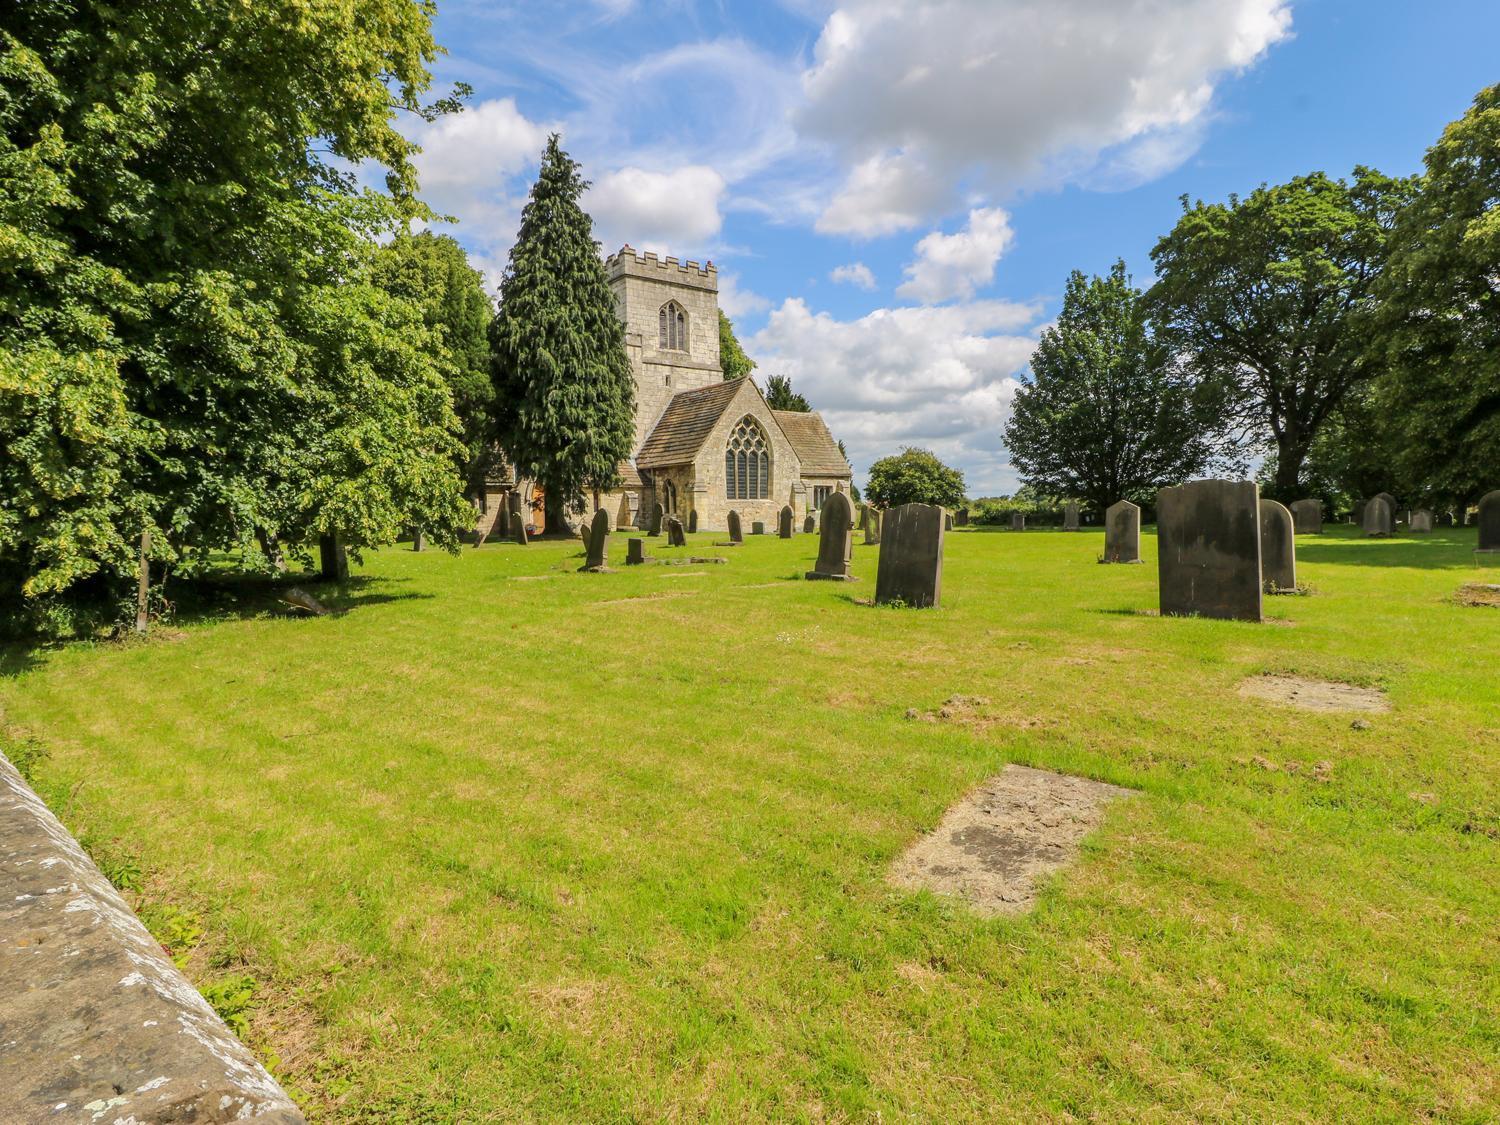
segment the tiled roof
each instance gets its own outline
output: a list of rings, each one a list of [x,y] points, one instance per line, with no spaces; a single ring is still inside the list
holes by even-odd
[[[694,460],[703,444],[742,385],[740,378],[678,393],[673,397],[636,457],[636,465],[645,469],[690,463]]]
[[[801,464],[801,472],[804,477],[852,477],[852,472],[821,416],[814,412],[772,411],[773,415],[785,434]]]
[[[634,465],[628,460],[619,461],[617,468],[621,479],[621,488],[630,491],[638,491],[642,489],[643,483]]]

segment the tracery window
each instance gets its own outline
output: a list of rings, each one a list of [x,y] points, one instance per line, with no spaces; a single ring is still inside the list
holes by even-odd
[[[726,447],[725,462],[726,498],[731,500],[768,499],[770,486],[770,467],[769,446],[764,433],[756,421],[749,415],[740,421],[731,434]]]
[[[663,350],[686,351],[688,347],[685,312],[677,302],[670,301],[659,309],[659,348]]]

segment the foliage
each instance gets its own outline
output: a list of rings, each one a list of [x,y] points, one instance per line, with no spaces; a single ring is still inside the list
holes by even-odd
[[[251,975],[240,973],[228,975],[201,985],[199,990],[203,997],[231,1030],[244,1041],[249,1035],[249,1015],[255,1005],[256,982]]]
[[[879,459],[872,464],[867,481],[866,498],[879,507],[888,508],[908,503],[923,503],[955,508],[964,504],[965,485],[962,473],[945,465],[931,452],[909,446],[899,454]]]
[[[441,366],[452,395],[454,411],[459,420],[463,455],[459,469],[471,493],[479,487],[491,465],[494,389],[490,378],[487,330],[493,311],[481,274],[470,266],[465,251],[452,237],[424,231],[414,235],[401,233],[377,253],[372,280],[389,294],[410,301],[420,309],[422,321],[441,346]]]
[[[1183,215],[1152,251],[1158,278],[1147,299],[1160,334],[1199,382],[1221,386],[1226,417],[1257,443],[1272,443],[1277,451],[1276,496],[1286,499],[1302,491],[1302,466],[1314,439],[1349,391],[1370,379],[1376,369],[1366,345],[1371,331],[1373,287],[1383,264],[1387,237],[1396,212],[1413,190],[1412,180],[1393,179],[1361,166],[1350,183],[1317,172],[1222,203],[1182,202]]]
[[[1070,274],[1057,324],[1044,331],[1031,361],[1031,380],[1016,396],[1004,438],[1023,481],[1038,489],[1084,500],[1098,512],[1121,499],[1148,503],[1162,486],[1178,483],[1204,471],[1220,452],[1215,439],[1217,403],[1151,337],[1140,292],[1132,286],[1122,261],[1117,261],[1107,277],[1086,278],[1079,270]]]
[[[728,380],[747,376],[756,366],[755,362],[746,355],[734,332],[732,323],[725,313],[719,310],[720,362],[724,379]]]
[[[533,476],[544,486],[551,503],[574,504],[586,488],[607,490],[619,483],[618,465],[631,455],[634,436],[634,383],[625,349],[624,334],[592,231],[592,222],[578,202],[587,185],[555,134],[549,138],[501,287],[500,307],[489,328],[498,438],[520,474]]]
[[[812,408],[808,400],[802,395],[793,391],[790,378],[784,375],[773,375],[768,378],[765,396],[767,403],[772,409],[795,412],[810,412]]]
[[[1390,261],[1380,285],[1379,334],[1373,337],[1373,362],[1390,365],[1376,392],[1380,411],[1401,421],[1395,432],[1396,462],[1412,495],[1470,502],[1500,483],[1500,258],[1500,84],[1481,91],[1464,117],[1448,126],[1426,157],[1426,173],[1416,198],[1401,213],[1391,240]]]

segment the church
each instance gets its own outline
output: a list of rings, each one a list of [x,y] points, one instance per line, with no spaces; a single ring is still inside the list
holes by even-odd
[[[771,410],[753,378],[725,380],[721,366],[717,272],[713,264],[637,252],[627,245],[605,259],[605,268],[625,330],[626,347],[636,386],[633,456],[620,465],[621,487],[611,494],[587,497],[588,516],[598,506],[608,511],[613,526],[646,524],[654,504],[660,503],[665,513],[704,530],[726,529],[728,511],[737,510],[747,530],[754,521],[774,527],[781,507],[791,504],[798,525],[834,491],[850,492],[852,471],[818,413]],[[479,535],[490,534],[510,490],[521,489],[532,526],[542,528],[543,508],[538,490],[513,479],[491,481],[480,501]]]

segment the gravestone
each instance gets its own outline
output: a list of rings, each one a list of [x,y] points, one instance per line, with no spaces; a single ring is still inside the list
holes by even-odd
[[[1322,530],[1322,503],[1316,499],[1304,499],[1291,503],[1290,508],[1295,534],[1320,534]]]
[[[1080,531],[1080,511],[1077,502],[1070,501],[1065,505],[1063,531]]]
[[[1388,537],[1392,530],[1392,507],[1382,496],[1377,495],[1364,506],[1361,522],[1362,529],[1367,537]]]
[[[1477,550],[1483,552],[1500,552],[1500,490],[1492,490],[1480,499],[1478,507],[1478,543]]]
[[[651,510],[650,524],[647,534],[650,536],[657,536],[661,533],[664,514],[664,507],[659,503],[654,503]]]
[[[876,604],[900,603],[915,608],[937,607],[940,599],[943,540],[944,529],[943,510],[940,506],[913,503],[899,506],[884,512],[875,597]]]
[[[859,529],[861,533],[867,532],[870,516],[870,506],[867,504],[860,504],[860,511]]]
[[[1453,512],[1445,510],[1439,513],[1437,520],[1438,526],[1445,527],[1452,527],[1454,524]]]
[[[1417,509],[1411,513],[1409,526],[1409,530],[1413,533],[1430,533],[1433,529],[1433,515],[1428,509]]]
[[[1109,507],[1105,514],[1105,529],[1106,533],[1104,563],[1140,563],[1140,508],[1131,502],[1122,499]]]
[[[1158,495],[1157,510],[1160,613],[1164,615],[1196,615],[1215,618],[1261,621],[1262,589],[1258,487],[1250,481],[1201,480],[1162,489]]]
[[[881,540],[881,514],[879,510],[866,506],[865,511],[866,519],[864,527],[864,544],[869,545],[879,544]]]
[[[794,533],[794,523],[795,515],[793,510],[788,504],[780,510],[778,517],[778,537],[785,539],[792,538]]]
[[[684,547],[686,544],[684,528],[681,520],[674,516],[666,519],[668,546],[673,547]]]
[[[852,550],[853,514],[851,502],[841,493],[834,493],[824,503],[821,513],[821,526],[818,557],[814,569],[806,574],[806,579],[852,580],[849,569]]]
[[[955,523],[955,518],[953,514],[945,510],[943,516],[943,524],[945,532],[953,530]]]
[[[639,538],[629,538],[627,542],[627,552],[626,565],[641,565],[647,561],[647,557],[644,552],[644,540]]]
[[[817,531],[817,520],[812,514],[808,514],[805,518],[803,524],[803,534],[811,534]]]
[[[414,533],[412,550],[415,552],[421,552],[425,550],[425,537],[422,531],[419,530]]]
[[[525,524],[519,512],[512,512],[510,516],[511,524],[510,528],[513,541],[520,545],[528,545],[528,537]]]
[[[590,542],[591,528],[590,520],[586,517],[580,518],[579,531],[580,537],[586,548]]]
[[[1010,529],[1013,531],[1024,531],[1026,520],[1024,513],[1016,511],[1011,513],[1010,522]]]
[[[349,578],[349,569],[346,548],[340,535],[322,535],[319,540],[321,577],[325,580],[340,582],[347,582]]]
[[[687,533],[697,533],[698,529],[698,514],[695,508],[689,512],[687,528]]]
[[[1274,500],[1260,499],[1258,503],[1260,520],[1261,562],[1262,579],[1268,591],[1290,591],[1296,589],[1295,558],[1295,534],[1293,517],[1288,509]]]
[[[1376,497],[1385,500],[1390,509],[1392,522],[1395,523],[1398,506],[1396,499],[1393,495],[1387,492],[1376,493]]]
[[[970,513],[968,508],[961,508],[956,512],[955,522],[958,527],[966,527],[969,525]]]
[[[727,516],[728,532],[730,543],[739,544],[743,542],[743,533],[741,520],[737,511],[730,510]]]
[[[518,515],[522,515],[521,498],[520,493],[518,489],[513,489],[506,494],[506,499],[507,527],[511,525],[510,516]]]
[[[603,572],[607,567],[607,542],[610,531],[610,523],[607,513],[601,509],[596,512],[587,530],[586,542],[587,546],[587,555],[583,570],[594,572]]]

